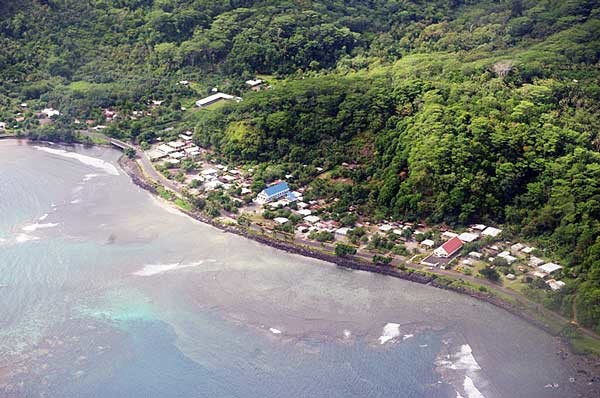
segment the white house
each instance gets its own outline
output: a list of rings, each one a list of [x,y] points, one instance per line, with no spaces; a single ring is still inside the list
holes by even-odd
[[[482,235],[494,237],[497,237],[502,231],[502,230],[497,228],[491,227],[487,227],[484,231],[483,229]]]
[[[565,286],[566,285],[565,282],[561,281],[557,281],[553,279],[551,279],[546,282],[546,283],[551,289],[551,290],[555,291],[559,290]]]
[[[59,111],[52,108],[46,108],[44,109],[40,112],[44,114],[49,118],[50,118],[54,116],[59,116],[60,114],[60,112]]]
[[[259,193],[255,201],[260,204],[263,204],[285,197],[290,190],[287,182],[279,182],[279,183],[269,186]]]
[[[168,142],[167,145],[178,150],[181,149],[187,145],[184,142],[180,141],[170,141],[172,142]]]
[[[209,169],[202,170],[201,173],[204,176],[215,176],[218,172],[219,171],[213,168],[209,168]]]
[[[473,258],[480,259],[482,258],[482,254],[478,252],[474,251],[471,252],[470,251],[468,255]]]
[[[533,267],[537,267],[543,264],[544,264],[544,260],[534,256],[531,256],[529,262],[529,266]]]
[[[336,228],[335,233],[336,235],[345,236],[347,235],[350,230],[350,228],[346,227],[342,227],[337,229]]]
[[[539,270],[547,274],[551,274],[563,268],[560,265],[550,262],[536,268]]]
[[[282,225],[288,222],[289,220],[288,218],[282,217],[275,217],[273,220],[277,223],[281,225]]]
[[[461,249],[463,245],[462,241],[456,236],[446,242],[441,246],[434,250],[434,254],[439,257],[449,257]]]
[[[458,236],[458,234],[450,231],[446,231],[441,234],[442,238],[447,239],[451,239]]]
[[[470,228],[474,230],[482,231],[486,229],[486,226],[482,224],[474,224],[476,225],[472,225]]]
[[[170,146],[165,144],[162,144],[158,146],[157,149],[165,154],[169,154],[176,151],[176,149]]]
[[[313,224],[319,221],[321,219],[317,216],[311,215],[304,217],[304,220],[309,223]]]
[[[242,98],[227,94],[218,92],[217,93],[196,101],[196,106],[199,107],[205,107],[214,103],[224,100],[236,100],[234,101],[239,102],[243,99]]]
[[[424,246],[431,248],[434,246],[435,242],[433,240],[429,239],[425,239],[420,243],[423,247]]]
[[[244,82],[251,88],[253,88],[262,84],[263,82],[263,80],[259,79],[251,79]]]
[[[474,241],[478,239],[479,237],[477,234],[466,232],[462,233],[461,233],[458,237],[461,241],[469,243]]]
[[[379,230],[383,232],[388,232],[393,229],[393,226],[386,224],[379,226]]]
[[[517,258],[510,255],[511,254],[507,251],[504,251],[500,253],[496,256],[503,258],[507,261],[508,264],[511,264],[517,260]]]
[[[152,149],[147,152],[147,153],[150,160],[153,161],[159,160],[167,156],[167,154],[159,150],[155,149]]]

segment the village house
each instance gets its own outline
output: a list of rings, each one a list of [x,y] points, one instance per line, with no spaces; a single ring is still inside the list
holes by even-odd
[[[544,264],[545,261],[544,260],[534,256],[531,256],[528,264],[531,267],[537,267],[543,264]]]
[[[52,108],[46,108],[42,110],[41,113],[42,114],[46,115],[47,118],[50,118],[54,116],[59,116],[60,114],[60,112],[59,111]]]
[[[393,228],[394,227],[388,224],[385,224],[380,226],[379,227],[378,229],[382,232],[386,233],[392,230]]]
[[[166,157],[168,155],[165,153],[157,149],[152,149],[146,152],[150,160],[153,161],[157,161]]]
[[[511,254],[507,251],[503,251],[496,256],[502,258],[509,264],[509,265],[513,263],[518,259],[510,255]]]
[[[262,84],[263,84],[263,80],[259,79],[250,79],[245,82],[248,87],[252,90],[256,91],[260,91]]]
[[[280,225],[282,225],[288,222],[289,220],[288,218],[284,217],[275,217],[273,220]]]
[[[487,227],[482,231],[482,235],[486,236],[495,237],[496,237],[503,231],[499,229],[492,227]]]
[[[450,257],[461,249],[464,243],[456,236],[446,242],[441,246],[434,250],[434,254],[439,257],[443,257],[445,258]]]
[[[551,262],[538,267],[537,268],[539,271],[549,275],[563,268],[559,265]]]
[[[486,226],[482,224],[475,224],[470,227],[471,230],[480,231],[480,232],[486,229]]]
[[[477,234],[466,232],[459,234],[458,237],[462,242],[470,243],[480,238],[479,237]]]
[[[511,248],[511,252],[518,252],[522,250],[525,246],[523,244],[519,243],[514,243],[516,244],[511,245],[510,250]]]
[[[195,146],[191,146],[189,147],[184,149],[185,154],[191,158],[196,158],[201,155],[200,154],[199,148]]]
[[[521,249],[522,252],[528,254],[530,254],[536,249],[532,247],[523,247],[525,248]]]
[[[304,217],[304,220],[309,223],[312,224],[316,223],[316,222],[320,221],[320,217],[312,215],[311,215]]]
[[[558,281],[554,279],[549,279],[551,280],[546,281],[546,283],[550,288],[551,290],[556,291],[560,290],[562,288],[566,285],[565,282],[561,281]]]
[[[421,242],[420,241],[420,245],[430,248],[432,248],[434,246],[435,242],[433,240],[429,239],[426,239]]]
[[[450,231],[446,231],[442,233],[441,237],[444,239],[451,239],[458,236],[459,235],[455,233]]]
[[[476,259],[480,259],[482,258],[482,254],[478,252],[474,251],[468,253],[468,256]]]
[[[335,234],[341,236],[347,236],[348,233],[351,229],[347,227],[342,227],[335,230]]]
[[[186,145],[184,142],[180,141],[170,141],[172,142],[168,142],[167,145],[178,150],[179,150],[185,147]]]
[[[205,177],[217,178],[216,177],[219,171],[213,168],[209,168],[201,171],[201,175]]]
[[[256,203],[265,204],[278,199],[285,197],[290,190],[287,182],[280,182],[270,186],[266,188],[258,194],[257,198],[255,199]]]
[[[162,152],[167,155],[171,153],[176,151],[176,149],[166,144],[160,144],[156,149]]]
[[[223,100],[227,101],[231,100],[235,100],[237,102],[241,102],[242,98],[227,94],[218,92],[217,93],[196,101],[196,106],[200,108],[205,107]]]
[[[191,143],[193,137],[192,136],[191,132],[186,132],[178,135],[178,137],[187,143]]]

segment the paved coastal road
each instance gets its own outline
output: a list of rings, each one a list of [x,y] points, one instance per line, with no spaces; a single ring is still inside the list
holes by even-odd
[[[129,143],[113,138],[109,137],[102,133],[88,130],[79,132],[85,135],[93,138],[97,138],[105,140],[109,142],[113,145],[122,148],[129,148],[136,151],[137,162],[145,176],[157,182],[180,196],[182,195],[182,191],[176,184],[165,177],[154,168],[150,160],[142,149]]]

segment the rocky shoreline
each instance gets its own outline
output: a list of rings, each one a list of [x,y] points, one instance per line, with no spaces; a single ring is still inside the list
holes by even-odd
[[[340,257],[264,236],[248,232],[242,227],[231,225],[225,225],[198,213],[179,209],[183,213],[196,220],[212,226],[224,232],[232,233],[274,248],[283,251],[332,263],[345,268],[370,272],[381,274],[460,293],[492,304],[526,320],[550,334],[555,335],[554,331],[545,324],[514,305],[494,295],[484,292],[476,291],[450,284],[447,278],[410,269],[402,269],[389,266],[378,266],[367,263],[357,258],[345,257]],[[125,157],[120,157],[119,164],[130,177],[133,183],[155,195],[159,194],[158,190],[152,183],[148,182],[142,174],[137,163]]]
[[[555,354],[563,360],[569,361],[571,366],[585,379],[586,387],[600,395],[600,360],[596,357],[573,354],[568,341],[559,335],[546,324],[534,315],[515,305],[499,297],[489,293],[466,288],[460,284],[451,284],[459,279],[445,277],[412,269],[404,269],[387,266],[376,266],[358,258],[340,257],[287,242],[250,232],[240,226],[222,224],[199,213],[178,209],[192,218],[203,223],[210,225],[224,232],[235,234],[282,251],[328,262],[347,269],[366,271],[397,278],[442,289],[454,291],[488,303],[505,310],[514,315],[519,317],[559,339],[561,343],[561,349]],[[158,197],[159,192],[156,185],[146,179],[137,163],[122,155],[118,162],[123,171],[128,175],[134,184]]]

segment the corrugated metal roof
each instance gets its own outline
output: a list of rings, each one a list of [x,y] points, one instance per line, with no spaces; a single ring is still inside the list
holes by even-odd
[[[453,238],[449,240],[442,245],[443,250],[450,255],[452,254],[462,247],[463,244],[461,240],[457,237],[453,237]]]
[[[287,183],[288,182],[282,182],[275,184],[264,189],[263,192],[269,197],[285,191],[290,189]]]

